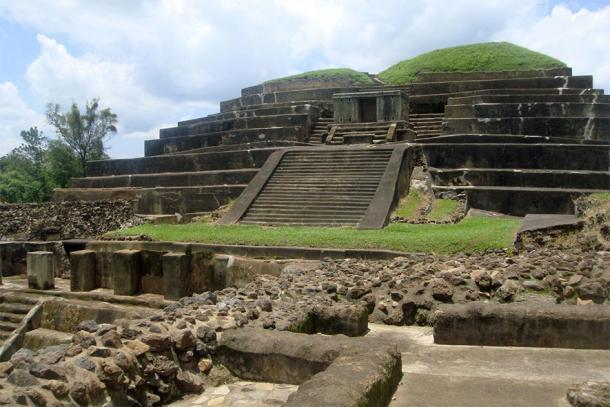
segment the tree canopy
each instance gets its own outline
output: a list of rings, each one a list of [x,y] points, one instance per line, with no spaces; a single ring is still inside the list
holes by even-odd
[[[86,103],[85,111],[83,114],[77,104],[73,103],[67,112],[61,112],[61,108],[59,104],[49,104],[47,107],[47,117],[48,121],[55,129],[57,134],[72,150],[79,157],[82,174],[86,174],[86,161],[106,158],[104,142],[113,134],[117,132],[116,123],[118,122],[117,115],[111,112],[110,108],[100,109],[99,98],[95,98]]]

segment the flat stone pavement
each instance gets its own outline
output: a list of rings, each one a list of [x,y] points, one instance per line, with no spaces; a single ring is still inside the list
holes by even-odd
[[[224,406],[238,406],[259,407],[280,406],[284,404],[290,395],[297,390],[298,386],[287,384],[280,384],[256,382],[241,381],[235,383],[214,387],[207,388],[204,392],[199,395],[175,402],[170,404],[171,407],[201,407]]]
[[[589,380],[610,380],[610,351],[535,348],[434,345],[431,327],[403,327],[369,324],[370,331],[368,336],[397,343],[402,354],[403,377],[390,406],[429,407],[442,406],[463,407],[492,406],[496,407],[539,406],[570,406],[565,396],[569,385]]]

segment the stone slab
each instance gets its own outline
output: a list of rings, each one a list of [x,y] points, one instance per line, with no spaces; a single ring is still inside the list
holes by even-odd
[[[546,214],[529,214],[524,217],[519,230],[518,233],[539,230],[564,226],[576,227],[580,221],[576,215]]]

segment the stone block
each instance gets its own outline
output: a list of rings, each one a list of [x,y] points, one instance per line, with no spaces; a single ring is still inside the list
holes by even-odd
[[[55,260],[52,252],[35,251],[27,253],[27,266],[28,288],[43,290],[54,288]]]
[[[551,304],[532,306],[517,304],[470,303],[441,306],[435,315],[434,334],[434,343],[441,344],[485,346],[515,346],[552,347],[582,349],[610,349],[610,307],[603,305],[580,306]]]
[[[71,273],[70,278],[70,287],[71,291],[90,291],[96,288],[96,255],[95,251],[89,250],[78,250],[80,251],[75,251],[70,254]]]
[[[178,300],[183,297],[187,296],[191,294],[190,285],[190,255],[183,253],[168,253],[162,256],[163,277],[164,287],[164,297],[169,300]]]
[[[114,293],[116,295],[136,295],[139,291],[141,260],[141,250],[117,250],[113,255],[112,273]]]

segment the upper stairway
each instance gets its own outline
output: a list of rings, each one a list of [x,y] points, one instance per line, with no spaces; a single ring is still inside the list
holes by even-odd
[[[402,121],[394,122],[375,122],[353,123],[335,123],[331,125],[326,140],[326,144],[334,145],[345,144],[378,144],[403,140],[406,133],[406,123]]]
[[[444,113],[424,113],[418,114],[414,113],[409,115],[408,128],[415,139],[433,137],[441,135],[443,121],[444,117]]]
[[[313,145],[320,145],[325,144],[326,138],[334,121],[333,117],[319,117],[317,121],[312,128],[310,136],[308,142]]]
[[[374,146],[324,147],[313,149],[303,149],[295,148],[276,153],[263,168],[220,223],[229,224],[237,222],[244,224],[334,226],[382,227],[386,222],[390,211],[400,195],[406,191],[411,163],[411,149],[405,145],[397,146]]]

